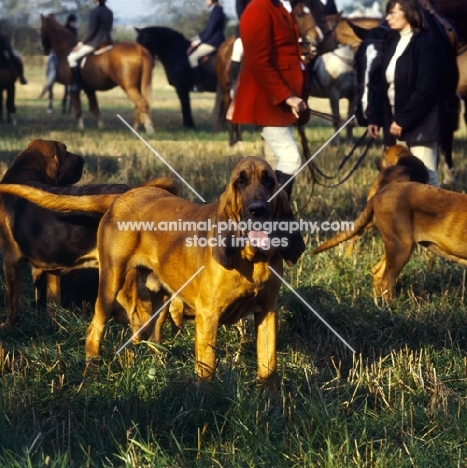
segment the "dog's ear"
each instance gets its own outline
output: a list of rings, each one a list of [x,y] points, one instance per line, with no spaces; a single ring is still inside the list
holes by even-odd
[[[69,152],[65,144],[61,142],[55,141],[55,159],[58,165],[57,170],[57,185],[62,186],[73,184],[79,181],[82,175],[84,164],[84,160],[82,157]]]
[[[293,214],[287,195],[282,189],[276,197],[277,199],[273,215],[273,221],[279,221],[279,229],[281,226],[281,222],[284,222],[285,230],[281,229],[274,232],[272,237],[278,237],[280,241],[278,248],[287,265],[291,266],[296,263],[299,258],[305,250],[305,244],[294,215]]]
[[[226,269],[230,270],[234,269],[236,257],[238,250],[232,243],[235,238],[237,233],[231,230],[233,224],[228,222],[238,223],[239,218],[238,211],[237,194],[235,189],[230,183],[226,190],[221,196],[219,200],[218,210],[216,222],[217,227],[214,231],[216,234],[216,242],[212,252],[214,259]],[[218,230],[224,226],[228,226],[229,229]]]

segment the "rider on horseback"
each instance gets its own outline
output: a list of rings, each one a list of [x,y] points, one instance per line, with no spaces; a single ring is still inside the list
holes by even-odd
[[[226,23],[226,16],[222,7],[217,0],[205,0],[206,5],[211,8],[211,10],[206,28],[193,38],[191,39],[191,43],[187,50],[189,64],[193,71],[193,81],[196,88],[200,91],[201,75],[198,64],[199,59],[214,52],[225,39],[224,31]]]
[[[68,60],[72,75],[72,81],[70,91],[73,93],[79,93],[81,87],[81,78],[78,61],[82,58],[95,50],[102,44],[106,42],[112,42],[111,33],[113,25],[113,13],[105,4],[107,0],[92,0],[97,6],[90,11],[87,30],[82,42],[79,42],[69,55]]]
[[[23,63],[18,53],[11,44],[10,40],[7,35],[0,33],[0,64],[2,64],[6,67],[9,67],[14,74],[19,77],[20,83],[24,85],[28,83],[24,76],[24,72]]]

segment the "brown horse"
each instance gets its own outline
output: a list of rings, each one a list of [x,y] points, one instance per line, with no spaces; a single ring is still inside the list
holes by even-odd
[[[218,82],[215,106],[213,110],[213,131],[219,131],[225,122],[226,112],[231,103],[230,88],[231,90],[230,75],[231,57],[235,36],[229,36],[219,47],[216,56],[216,74]],[[298,30],[301,41],[302,54],[308,57],[313,57],[317,55],[321,44],[325,36],[312,14],[310,9],[302,2],[294,4],[292,12],[296,20]],[[230,146],[241,140],[240,126],[229,123],[229,142]]]
[[[457,89],[457,92],[463,101],[464,103],[464,120],[467,126],[467,43],[463,43],[459,45],[457,52],[457,64],[459,71],[459,77]]]
[[[95,117],[100,128],[103,124],[97,101],[96,92],[108,90],[120,85],[134,104],[134,129],[138,129],[139,125],[143,124],[148,134],[154,130],[150,115],[150,105],[152,70],[152,59],[148,51],[138,43],[124,42],[115,44],[108,50],[103,49],[93,55],[89,56],[81,70],[84,90],[88,98],[91,112]],[[67,59],[68,55],[77,43],[75,36],[58,22],[53,15],[41,16],[42,28],[42,44],[45,56],[52,50],[56,53],[58,61],[57,82],[67,85],[71,83],[71,74]],[[75,115],[79,128],[83,128],[83,122],[81,104],[78,93],[73,93],[72,98]]]
[[[351,18],[342,17],[340,13],[336,15],[326,15],[326,21],[329,30],[333,31],[334,38],[340,45],[348,45],[356,51],[363,40],[355,34],[354,29],[349,23],[350,20],[352,25],[365,29],[371,29],[377,27],[383,18],[365,17],[357,17]]]

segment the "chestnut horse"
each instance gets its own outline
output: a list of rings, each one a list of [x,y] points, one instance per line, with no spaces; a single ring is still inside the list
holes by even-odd
[[[104,91],[119,86],[125,91],[128,97],[134,104],[134,120],[133,129],[137,129],[142,123],[149,134],[154,131],[150,115],[150,106],[152,71],[152,59],[148,51],[139,44],[130,42],[115,43],[108,51],[104,48],[88,57],[81,71],[84,90],[88,98],[91,112],[95,117],[100,128],[103,124],[97,101],[96,91]],[[45,56],[49,54],[52,50],[56,53],[58,61],[57,82],[67,85],[71,83],[71,74],[67,59],[68,55],[77,43],[76,37],[62,25],[58,23],[53,15],[41,15],[42,29],[42,44]],[[80,98],[78,93],[72,93],[72,99],[75,115],[79,128],[84,128]]]
[[[232,50],[235,36],[230,36],[219,47],[216,56],[216,73],[218,82],[218,86],[216,92],[216,101],[213,113],[213,131],[219,131],[225,122],[226,111],[229,107],[231,102],[230,89],[230,71]],[[308,57],[315,57],[322,50],[321,45],[326,36],[321,29],[307,5],[303,2],[294,3],[292,12],[296,20],[298,32],[301,40],[302,53]],[[229,123],[229,143],[231,146],[241,139],[240,126]]]

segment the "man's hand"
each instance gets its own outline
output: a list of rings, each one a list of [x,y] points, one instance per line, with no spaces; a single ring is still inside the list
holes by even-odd
[[[390,133],[395,136],[399,138],[402,134],[403,129],[394,121],[391,125],[390,128]]]
[[[367,127],[368,134],[371,138],[375,139],[378,138],[379,128],[379,126],[374,124],[369,124]]]
[[[301,98],[293,95],[291,96],[285,100],[285,103],[289,106],[290,106],[292,111],[297,118],[299,117],[299,114],[307,109],[307,105],[305,101]]]

